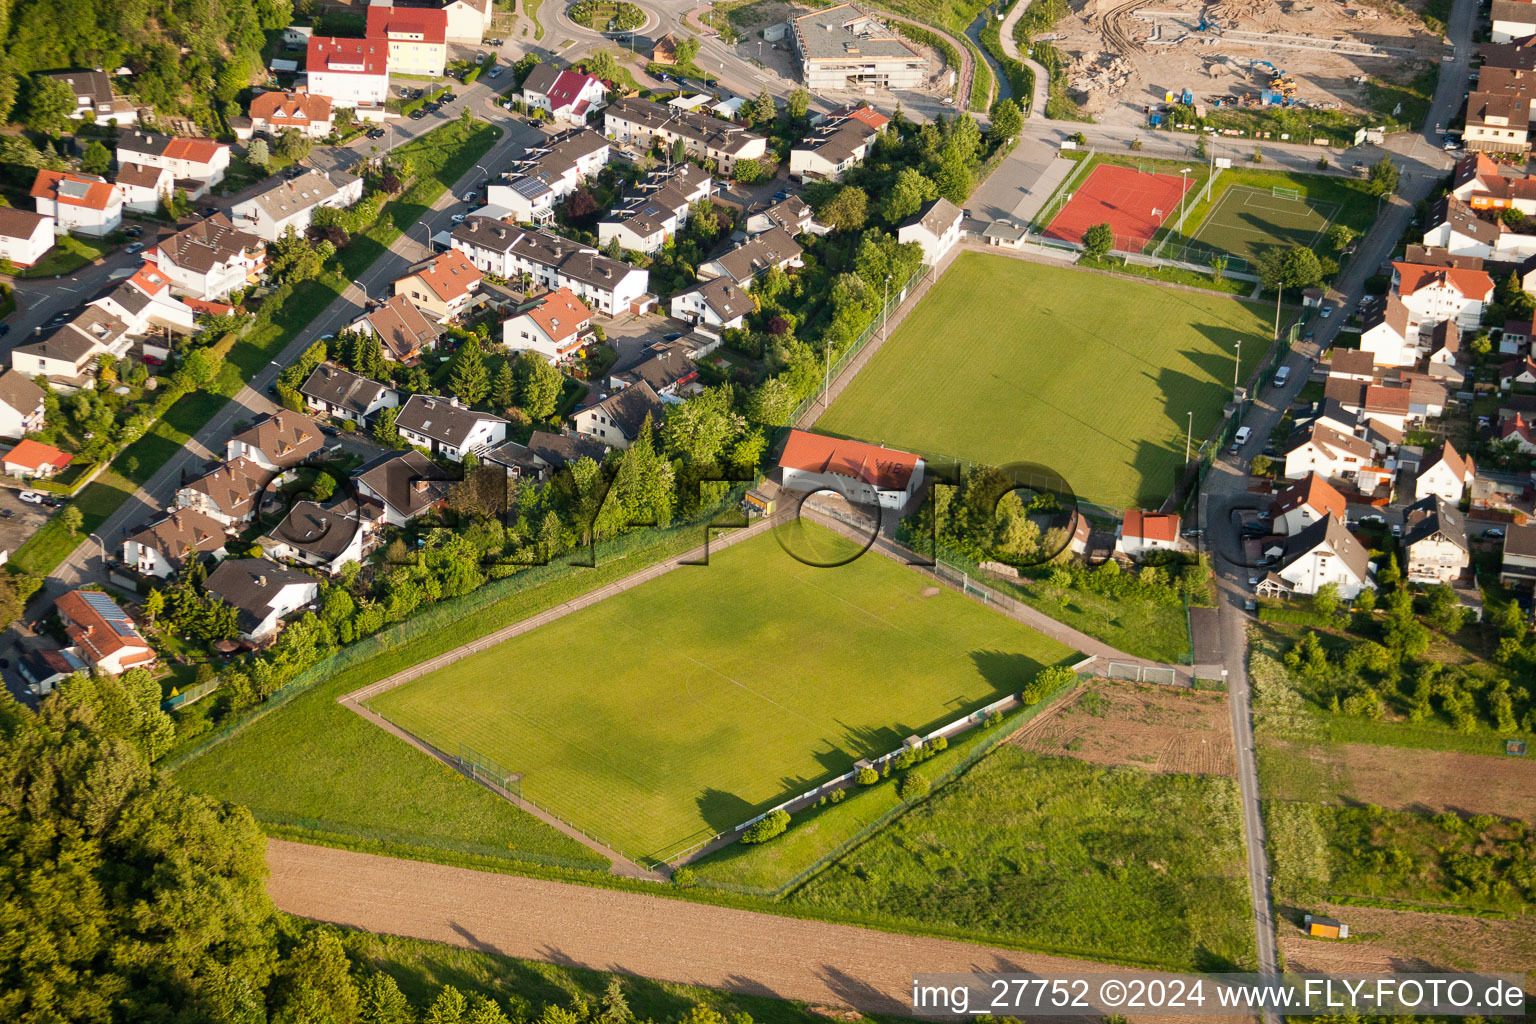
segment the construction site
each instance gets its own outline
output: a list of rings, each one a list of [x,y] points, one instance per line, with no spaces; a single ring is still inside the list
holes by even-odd
[[[1057,23],[1048,39],[1070,59],[1067,75],[1068,92],[1085,113],[1106,124],[1140,124],[1157,121],[1159,108],[1172,102],[1193,105],[1201,116],[1208,111],[1277,106],[1371,114],[1367,84],[1372,79],[1404,85],[1440,59],[1445,45],[1414,10],[1389,0],[1225,0],[1072,0],[1073,14]]]

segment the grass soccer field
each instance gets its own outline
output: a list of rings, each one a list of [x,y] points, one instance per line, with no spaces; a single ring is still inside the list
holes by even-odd
[[[1243,376],[1252,371],[1271,342],[1273,313],[1234,299],[980,253],[964,253],[815,425],[819,430],[997,465],[1018,461],[1039,462],[1059,472],[1083,499],[1119,507],[1156,507],[1168,494],[1184,458],[1187,416],[1192,411],[1196,441],[1216,427],[1233,382],[1235,342],[1242,340]]]
[[[835,570],[810,568],[790,558],[767,533],[711,555],[709,566],[682,568],[369,700],[370,708],[450,753],[463,743],[523,775],[522,794],[632,857],[652,858],[734,826],[823,778],[846,771],[858,758],[895,749],[905,739],[1020,688],[1042,666],[1075,660],[1073,651],[967,598],[931,586],[928,578],[872,552]],[[829,546],[835,534],[810,526]]]
[[[1273,190],[1235,184],[1223,192],[1190,239],[1191,247],[1226,253],[1244,261],[1251,273],[1260,254],[1273,247],[1299,245],[1321,251],[1325,234],[1341,211],[1340,204],[1324,200],[1276,195]],[[1164,255],[1178,255],[1165,250]]]

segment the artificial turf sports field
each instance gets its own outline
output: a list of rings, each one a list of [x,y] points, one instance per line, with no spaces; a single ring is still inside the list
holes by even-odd
[[[1190,238],[1193,248],[1205,247],[1216,252],[1225,252],[1244,261],[1251,272],[1261,252],[1277,246],[1299,245],[1318,250],[1329,227],[1340,211],[1340,204],[1327,201],[1276,196],[1274,191],[1235,184],[1224,191]]]
[[[1117,507],[1158,507],[1170,490],[1184,457],[1187,413],[1193,412],[1193,437],[1198,440],[1216,427],[1233,385],[1234,345],[1241,338],[1244,377],[1255,368],[1271,341],[1273,309],[1225,297],[975,252],[963,253],[815,425],[817,430],[996,465],[1022,461],[1044,464],[1063,476],[1080,498]]]
[[[775,537],[765,534],[711,554],[709,566],[684,567],[367,701],[369,707],[440,749],[455,753],[461,743],[523,775],[522,794],[634,859],[662,858],[689,843],[730,827],[866,757],[896,749],[903,740],[1021,688],[1041,666],[1074,661],[1076,652],[873,552],[835,569],[810,568],[786,554]],[[806,535],[821,554],[852,545],[817,526],[782,527]]]

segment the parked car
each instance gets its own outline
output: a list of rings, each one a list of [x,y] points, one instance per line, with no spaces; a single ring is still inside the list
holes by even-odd
[[[681,332],[672,332],[664,336],[665,341],[670,342],[679,340],[683,336]]]
[[[487,40],[487,45],[494,47],[499,47],[504,45],[504,40],[499,38]]]
[[[211,217],[220,213],[219,207],[210,205],[204,208],[202,212],[204,217]]]
[[[426,116],[427,111],[423,108],[418,108],[409,115],[412,120],[419,120]]]
[[[367,138],[372,139],[376,139],[383,138],[387,132],[381,128],[376,128],[371,130],[367,134]]]
[[[1484,531],[1483,536],[1486,539],[1503,539],[1505,535],[1503,530],[1498,528],[1493,528]]]
[[[0,518],[4,518],[6,519],[14,517],[15,511],[11,509],[8,508],[4,509],[0,509]]]
[[[1320,317],[1323,319],[1328,319],[1332,314],[1333,310],[1331,306],[1323,306],[1320,311]]]
[[[477,194],[475,190],[465,191],[461,198],[463,202],[470,203],[475,201]]]
[[[45,504],[45,495],[40,492],[26,490],[19,493],[19,500],[30,504],[41,505]]]
[[[487,73],[487,78],[494,79],[498,77],[503,69],[499,66],[491,68]]]
[[[1239,427],[1230,449],[1231,454],[1237,454],[1246,444],[1251,436],[1251,428],[1246,426]]]
[[[1256,601],[1252,598],[1244,598],[1244,610],[1250,612],[1256,611],[1257,607]]]
[[[134,255],[144,250],[145,246],[143,242],[133,242],[126,247],[126,253],[130,255]]]
[[[453,224],[462,224],[466,219],[466,215],[459,213],[454,213],[450,219]]]
[[[142,236],[143,232],[143,227],[135,225],[124,229],[125,235],[132,238],[138,238]]]

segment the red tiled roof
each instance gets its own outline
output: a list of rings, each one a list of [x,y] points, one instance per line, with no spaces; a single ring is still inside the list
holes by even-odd
[[[814,473],[833,473],[854,478],[884,490],[904,490],[908,485],[918,462],[918,456],[877,445],[792,430],[779,461],[781,467]]]
[[[564,69],[559,75],[547,94],[553,109],[558,111],[573,103],[585,87],[593,81],[601,85],[601,81],[594,76]]]
[[[169,281],[154,264],[144,263],[134,275],[127,280],[146,295],[157,295],[169,288]]]
[[[367,14],[366,33],[369,39],[403,35],[420,36],[423,41],[430,43],[442,43],[446,41],[447,12],[443,9],[404,7],[369,6]]]
[[[24,439],[2,458],[6,464],[18,465],[28,469],[35,470],[45,465],[52,465],[58,469],[64,469],[72,460],[72,456],[48,445],[29,439]]]
[[[45,198],[67,206],[74,206],[104,211],[111,205],[116,191],[107,180],[95,175],[40,169],[29,194],[34,198]],[[68,194],[60,189],[60,183],[68,181],[80,187],[80,195]]]
[[[249,107],[249,116],[254,120],[258,119],[274,123],[289,125],[331,121],[331,101],[329,97],[305,93],[267,92],[255,98]]]
[[[222,144],[209,139],[175,137],[167,144],[163,155],[168,158],[204,164],[211,163],[216,157],[220,149],[227,148]]]
[[[1494,289],[1494,281],[1485,271],[1427,266],[1397,262],[1392,264],[1399,276],[1400,282],[1398,291],[1400,296],[1409,297],[1422,288],[1444,284],[1453,288],[1465,297],[1483,299],[1489,296]]]
[[[366,39],[355,39],[331,37],[312,37],[308,44],[306,55],[306,70],[332,73],[383,76],[387,74],[387,45],[381,41]]]
[[[537,307],[528,310],[527,314],[545,334],[558,344],[575,336],[583,325],[590,322],[592,313],[567,287],[563,287],[546,295]]]
[[[863,106],[849,113],[849,117],[866,124],[878,131],[882,130],[889,122],[889,118],[869,106]]]
[[[1180,527],[1180,517],[1176,514],[1148,513],[1135,509],[1126,511],[1121,536],[1169,543],[1177,541]]]
[[[72,591],[61,596],[55,603],[55,609],[65,621],[67,634],[92,664],[97,664],[114,654],[125,650],[142,652],[121,660],[124,667],[155,660],[153,650],[137,631],[131,619],[104,594],[88,597],[82,591]],[[90,602],[105,600],[111,619]]]
[[[468,292],[483,279],[483,275],[463,252],[457,249],[452,249],[440,254],[425,268],[416,274],[442,301],[450,301]]]
[[[1380,385],[1368,385],[1365,390],[1362,408],[1368,416],[1374,412],[1381,412],[1406,415],[1410,408],[1410,388],[1388,387]]]
[[[1338,518],[1346,515],[1347,503],[1343,495],[1323,478],[1314,472],[1277,494],[1274,505],[1274,512],[1278,516],[1303,506],[1309,506],[1319,512]]]

